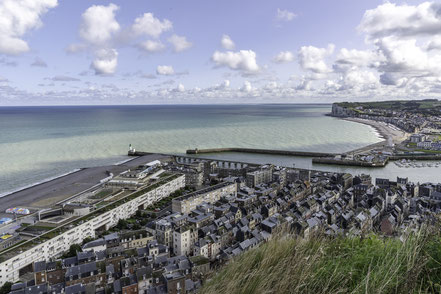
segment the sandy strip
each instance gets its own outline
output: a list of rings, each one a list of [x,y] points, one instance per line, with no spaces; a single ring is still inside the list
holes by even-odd
[[[408,138],[411,134],[401,130],[400,130],[394,126],[387,124],[387,123],[370,120],[357,118],[341,118],[348,121],[350,121],[360,123],[371,126],[372,127],[385,139],[391,137],[394,143],[396,144],[401,142]]]

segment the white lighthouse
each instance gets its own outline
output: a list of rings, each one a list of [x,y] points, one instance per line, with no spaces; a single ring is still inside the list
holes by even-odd
[[[129,146],[129,154],[131,154],[135,153],[136,149],[135,151],[135,147],[134,149],[130,143]]]

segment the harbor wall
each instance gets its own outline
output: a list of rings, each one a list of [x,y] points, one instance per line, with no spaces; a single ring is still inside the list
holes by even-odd
[[[312,161],[314,163],[324,164],[339,165],[350,166],[371,167],[383,167],[387,164],[388,160],[387,158],[384,162],[378,163],[373,163],[361,161],[349,160],[340,159],[328,158],[313,158]]]
[[[305,151],[276,150],[272,149],[264,149],[242,148],[232,148],[222,148],[200,149],[191,149],[186,151],[187,154],[215,153],[228,152],[233,152],[256,153],[262,154],[285,155],[294,156],[309,157],[332,157],[338,155],[334,153],[313,152]]]

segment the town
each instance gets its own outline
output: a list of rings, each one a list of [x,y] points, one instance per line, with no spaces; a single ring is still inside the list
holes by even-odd
[[[313,159],[318,163],[331,163],[378,167],[383,167],[391,159],[400,167],[422,167],[422,164],[404,164],[408,161],[425,160],[441,160],[441,102],[435,99],[428,99],[419,101],[396,101],[356,103],[333,103],[331,115],[340,118],[373,126],[386,139],[382,142],[343,154],[338,158]],[[434,166],[438,167],[441,162],[435,162]]]
[[[194,293],[224,265],[240,254],[269,240],[278,234],[294,234],[307,238],[315,234],[362,236],[374,231],[387,236],[400,236],[408,234],[436,221],[441,207],[441,184],[429,183],[417,184],[400,177],[395,180],[372,178],[367,174],[356,175],[290,168],[268,164],[264,165],[181,156],[151,154],[136,158],[138,165],[102,180],[99,184],[58,205],[22,216],[16,214],[13,222],[5,225],[17,224],[14,231],[2,236],[0,243],[0,282],[11,284],[11,293]],[[26,212],[26,206],[15,210]]]

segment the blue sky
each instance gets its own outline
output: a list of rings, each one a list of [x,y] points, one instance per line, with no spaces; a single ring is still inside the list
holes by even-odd
[[[438,98],[441,87],[441,28],[440,5],[435,2],[411,1],[399,2],[341,0],[303,1],[201,1],[146,1],[136,0],[126,1],[0,0],[0,105],[136,104],[179,103],[250,103],[307,102],[312,103],[348,100],[364,100]]]

